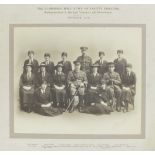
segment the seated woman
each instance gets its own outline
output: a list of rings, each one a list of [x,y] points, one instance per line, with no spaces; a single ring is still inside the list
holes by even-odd
[[[97,72],[98,70],[99,65],[95,64],[91,66],[92,70],[92,71],[88,77],[88,91],[87,96],[88,102],[87,100],[88,104],[89,104],[93,102],[98,102],[99,98],[99,94],[101,93],[101,88],[102,82],[101,84],[102,80],[102,76]]]
[[[43,81],[40,88],[35,92],[35,99],[34,112],[38,113],[45,116],[54,116],[62,114],[62,110],[61,109],[52,107],[53,101],[51,92],[50,90],[50,86],[49,88],[46,81]]]
[[[45,81],[46,81],[49,86],[51,86],[49,85],[53,82],[51,82],[52,80],[52,76],[50,76],[50,75],[46,70],[46,65],[43,63],[41,63],[39,67],[40,67],[40,70],[38,74],[37,75],[37,87],[40,87],[42,82]]]
[[[54,97],[53,95],[54,99],[53,97],[54,101],[54,105],[58,107],[65,108],[66,98],[66,76],[62,71],[62,69],[63,65],[61,64],[57,64],[56,68],[56,72],[53,78],[53,85],[52,90]]]
[[[27,112],[31,112],[33,107],[34,99],[34,92],[36,84],[36,80],[35,76],[32,72],[32,65],[30,64],[26,64],[25,67],[25,72],[21,75],[20,80],[20,100],[21,110],[23,110]]]
[[[128,105],[129,103],[134,105],[134,97],[136,93],[136,76],[134,72],[132,70],[132,66],[131,64],[127,64],[126,67],[126,71],[123,76],[122,81],[122,103],[125,108],[124,110],[125,110],[124,112],[128,111]]]
[[[88,106],[86,106],[79,112],[94,114],[110,114],[111,110],[109,106],[108,107],[108,102],[106,93],[105,86],[106,85],[102,84],[102,77],[97,71],[99,66],[96,64],[95,64],[91,66],[92,68],[92,72],[88,77],[88,91],[87,98],[89,99],[88,104]]]

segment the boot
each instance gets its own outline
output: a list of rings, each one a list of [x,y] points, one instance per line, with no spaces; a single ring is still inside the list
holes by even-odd
[[[78,111],[81,112],[84,106],[84,97],[85,96],[81,95],[79,97],[79,102]]]

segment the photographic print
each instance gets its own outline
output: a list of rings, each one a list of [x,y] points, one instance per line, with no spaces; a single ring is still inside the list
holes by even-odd
[[[106,4],[102,5],[94,4],[81,4],[45,5],[37,4],[35,5],[0,5],[0,38],[1,42],[0,47],[1,54],[0,61],[1,74],[0,113],[0,150],[89,150],[154,150],[155,139],[154,128],[155,130],[154,111],[155,106],[154,83],[155,74],[153,70],[154,65],[155,33],[155,22],[153,17],[155,5],[126,5]]]
[[[11,47],[10,51],[12,62],[10,65],[12,94],[11,109],[11,136],[16,137],[53,138],[131,138],[144,138],[144,99],[145,97],[143,88],[144,86],[145,63],[144,59],[145,53],[144,49],[145,41],[145,25],[109,24],[110,25],[98,24],[84,24],[80,25],[72,24],[59,24],[55,25],[45,24],[36,25],[30,24],[16,24],[10,26],[10,31]]]

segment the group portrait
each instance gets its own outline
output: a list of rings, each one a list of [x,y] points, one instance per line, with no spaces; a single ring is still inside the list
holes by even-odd
[[[38,134],[51,134],[64,134],[70,134],[77,135],[81,134],[110,135],[117,135],[140,134],[142,125],[142,109],[144,100],[142,100],[143,96],[143,73],[144,69],[143,64],[142,27],[114,26],[79,26],[56,26],[44,25],[37,27],[37,25],[30,25],[22,26],[18,25],[13,28],[13,66],[13,74],[12,78],[13,84],[13,101],[11,110],[15,133]]]
[[[24,61],[23,68],[23,72],[20,79],[20,105],[21,109],[28,113],[33,111],[42,115],[53,116],[67,112],[71,113],[77,110],[82,113],[103,114],[109,114],[114,111],[121,112],[129,112],[129,103],[134,107],[134,97],[136,93],[136,76],[132,68],[132,64],[128,62],[123,56],[123,50],[116,50],[117,58],[112,62],[108,62],[104,57],[106,52],[102,51],[98,52],[99,59],[93,62],[91,57],[87,54],[88,47],[80,47],[81,52],[81,56],[77,57],[76,61],[73,61],[74,67],[72,67],[72,63],[67,58],[68,52],[62,52],[61,56],[62,60],[55,65],[51,58],[51,53],[44,53],[44,58],[43,62],[38,62],[35,58],[35,53],[32,49],[28,51],[28,59]]]

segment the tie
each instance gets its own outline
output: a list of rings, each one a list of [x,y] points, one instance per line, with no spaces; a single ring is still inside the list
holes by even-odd
[[[46,93],[45,92],[44,88],[43,90],[42,88],[42,94]]]
[[[33,60],[29,59],[29,64],[33,64]]]
[[[130,74],[128,71],[127,76],[129,79]]]
[[[45,72],[43,72],[42,75],[42,77],[45,77]]]
[[[46,65],[49,65],[49,63],[50,62],[46,61]]]
[[[30,79],[31,76],[29,72],[27,75],[27,79]]]

